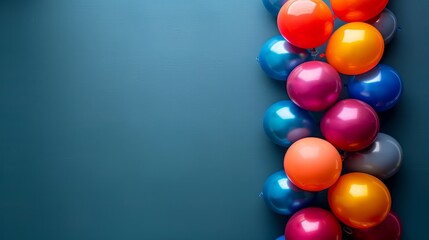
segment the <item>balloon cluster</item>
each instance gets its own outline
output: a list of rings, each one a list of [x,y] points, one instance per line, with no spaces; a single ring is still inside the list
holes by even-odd
[[[273,79],[285,82],[285,87],[290,100],[277,101],[266,110],[263,123],[266,134],[274,143],[287,148],[284,158],[284,169],[273,174],[265,181],[262,196],[267,206],[276,213],[290,217],[285,228],[285,235],[277,238],[291,240],[352,239],[357,240],[380,239],[399,240],[401,236],[401,226],[398,216],[391,211],[391,194],[383,181],[394,175],[401,167],[403,154],[400,144],[391,136],[379,132],[380,126],[378,112],[388,111],[397,104],[402,93],[402,80],[394,68],[380,63],[385,47],[392,39],[397,29],[396,16],[386,8],[388,0],[330,0],[330,6],[321,0],[263,0],[264,7],[277,19],[277,25],[281,35],[269,39],[263,46],[257,59],[264,72]],[[319,208],[314,201],[320,191],[327,191],[328,209]],[[321,136],[317,137],[316,121],[312,112],[321,112],[320,127]],[[334,19],[340,19],[346,23],[334,30]],[[316,48],[326,44],[326,53],[318,55]],[[339,99],[343,90],[347,92],[347,98]]]

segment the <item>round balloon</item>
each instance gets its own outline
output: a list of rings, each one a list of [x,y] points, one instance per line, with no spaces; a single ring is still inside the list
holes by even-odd
[[[288,147],[294,142],[302,138],[310,136],[314,134],[315,128],[315,124],[313,119],[311,115],[306,111],[302,109],[295,105],[292,101],[288,100],[284,100],[275,103],[268,108],[265,113],[263,123],[265,132],[270,139],[275,143],[279,145],[284,147]]]
[[[345,0],[347,1],[341,0],[330,0],[331,6],[333,10],[335,15],[342,20],[348,22],[359,22],[368,20],[377,16],[386,6],[389,0]]]
[[[321,124],[320,125],[322,134],[326,139],[328,141],[338,148],[345,151],[358,151],[367,147],[373,143],[379,131],[379,119],[377,113],[367,104],[359,100],[353,99],[347,99],[338,102],[325,113],[321,120]]]
[[[388,44],[393,38],[398,28],[397,24],[397,20],[395,14],[391,11],[389,9],[385,8],[379,15],[372,19],[366,22],[373,26],[378,30],[379,30],[383,37],[385,44]]]
[[[280,236],[275,240],[285,240],[285,239],[284,235]]]
[[[378,64],[382,57],[384,50],[384,40],[380,32],[376,28],[369,24],[361,22],[352,22],[344,25],[337,29],[329,40],[326,50],[326,56],[328,63],[332,65],[338,72],[348,75],[362,74],[370,70]]]
[[[278,13],[279,13],[280,9],[284,4],[287,0],[262,0],[263,3],[265,8],[267,9],[267,11],[275,17],[277,17]]]
[[[352,240],[401,240],[402,229],[399,217],[394,212],[390,212],[384,221],[378,225],[374,227],[366,229],[360,229],[344,227],[344,235],[347,239]]]
[[[403,153],[400,144],[392,137],[383,133],[379,133],[376,138],[374,143],[364,150],[356,152],[350,152],[346,153],[344,162],[343,163],[344,169],[348,172],[362,172],[370,174],[382,180],[384,180],[394,175],[401,168]]]
[[[400,77],[396,70],[387,65],[379,64],[370,71],[363,74],[350,77],[348,84],[348,91],[349,97],[361,100],[367,103],[377,111],[380,112],[388,110],[395,106],[398,102],[402,93],[402,82]]]
[[[300,188],[309,191],[321,191],[330,187],[338,180],[342,169],[342,159],[336,148],[331,144],[325,140],[319,138],[310,137],[299,140],[290,146],[285,155],[284,160],[284,166],[286,174],[293,183]]]
[[[275,173],[270,176],[265,182],[262,194],[264,200],[267,206],[273,211],[279,214],[284,215],[291,215],[301,209],[307,207],[315,201],[316,197],[316,193],[304,191],[293,185],[286,175],[283,170]]]
[[[278,15],[277,22],[280,33],[293,45],[303,48],[314,48],[320,46],[327,41],[333,31],[334,23],[334,18],[328,6],[321,0],[288,0],[282,7]]]
[[[373,227],[383,222],[386,218],[391,208],[391,196],[385,184],[375,177],[365,173],[359,173],[349,173],[342,176],[339,179],[328,191],[328,199],[329,205],[334,214],[340,221],[349,226],[355,228],[364,229]]]
[[[340,95],[342,87],[341,79],[337,71],[330,65],[324,62],[318,61],[310,61],[299,65],[292,71],[288,78],[286,89],[291,100],[300,107],[306,110],[313,111],[320,111],[324,110],[337,101]]]
[[[288,42],[281,36],[275,36],[267,41],[263,46],[260,51],[258,58],[258,62],[265,73],[270,77],[276,80],[286,81],[287,78],[290,73],[295,67],[304,62],[310,60],[310,55],[308,51],[304,49],[299,48],[292,45]]]
[[[292,216],[289,220],[285,228],[285,238],[288,240],[316,240],[314,239],[323,240],[342,240],[342,235],[341,226],[337,220],[329,211],[319,208],[311,207],[299,211]]]

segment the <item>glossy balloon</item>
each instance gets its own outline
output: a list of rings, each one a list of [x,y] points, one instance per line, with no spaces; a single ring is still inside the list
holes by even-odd
[[[379,131],[379,119],[377,113],[367,104],[359,100],[353,99],[346,99],[337,103],[325,113],[321,120],[321,131],[325,138],[336,147],[345,151],[358,151],[364,149],[373,143]]]
[[[284,235],[280,236],[275,240],[285,240],[285,239]]]
[[[348,172],[362,172],[370,174],[382,180],[384,180],[392,176],[399,171],[400,167],[401,167],[403,154],[400,144],[392,137],[383,133],[379,133],[376,138],[374,143],[364,150],[356,152],[350,152],[346,153],[344,162],[343,163],[344,169]]]
[[[402,93],[402,81],[396,70],[387,65],[380,64],[368,72],[363,74],[350,77],[348,84],[348,91],[349,97],[361,100],[367,103],[377,111],[380,112],[388,110],[395,106],[398,102]]]
[[[270,39],[265,43],[261,49],[258,57],[258,61],[261,67],[268,76],[274,79],[278,80],[285,81],[292,70],[297,66],[302,63],[311,59],[308,51],[304,49],[299,48],[292,45],[288,42],[281,36],[277,36]]]
[[[268,108],[265,113],[264,118],[264,129],[268,137],[275,143],[279,145],[284,147],[288,147],[294,142],[302,138],[310,136],[314,134],[315,128],[315,124],[313,119],[311,115],[306,111],[302,109],[295,105],[292,101],[288,100],[283,100],[275,103]]]
[[[303,48],[314,48],[320,46],[327,41],[333,31],[334,23],[334,18],[328,6],[321,0],[289,0],[282,7],[278,15],[277,22],[280,33],[293,45]]]
[[[331,6],[333,10],[335,15],[342,20],[348,22],[359,22],[368,20],[377,16],[386,6],[389,0],[330,0]]]
[[[342,234],[340,225],[336,218],[332,214],[326,210],[319,208],[311,207],[299,211],[292,216],[289,220],[285,228],[285,238],[288,240],[341,240]]]
[[[366,229],[344,228],[344,237],[350,240],[401,240],[402,229],[399,217],[394,212],[390,212],[384,221],[378,225],[374,227]]]
[[[353,75],[365,73],[377,65],[382,57],[384,50],[384,40],[380,32],[376,28],[369,24],[361,22],[352,22],[354,23],[349,23],[342,26],[334,32],[328,43],[326,50],[326,57],[328,62],[339,72],[348,75]]]
[[[328,191],[328,200],[330,208],[338,219],[345,224],[354,228],[364,229],[373,227],[379,224],[385,220],[391,208],[391,197],[389,191],[383,182],[382,182],[377,178],[368,174],[355,172],[343,175],[339,179]]]
[[[301,108],[311,111],[320,111],[324,110],[337,101],[338,98],[341,92],[342,86],[341,79],[337,71],[330,65],[324,62],[318,61],[309,61],[297,66],[290,74],[287,81],[287,91],[291,100]]]
[[[263,3],[268,12],[274,16],[274,17],[278,17],[277,16],[281,8],[287,0],[262,0]]]
[[[342,168],[342,159],[336,148],[331,144],[325,140],[319,138],[309,137],[299,140],[290,146],[285,155],[284,160],[284,166],[286,174],[293,183],[300,188],[309,191],[320,191],[330,187],[336,182],[340,175]]]
[[[386,8],[379,15],[372,19],[366,22],[373,26],[378,30],[379,30],[383,37],[385,44],[388,44],[393,38],[398,29],[396,16],[393,12]]]
[[[315,201],[316,197],[316,193],[312,192],[308,192],[298,188],[290,181],[283,170],[275,173],[270,176],[265,182],[262,194],[264,200],[267,206],[273,211],[279,214],[284,215],[291,215],[300,210],[307,207]]]

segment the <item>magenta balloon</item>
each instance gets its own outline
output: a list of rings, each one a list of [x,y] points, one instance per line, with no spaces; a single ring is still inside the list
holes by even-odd
[[[286,86],[289,97],[294,103],[305,110],[314,111],[321,111],[326,109],[338,100],[342,89],[342,85],[340,76],[336,70],[332,66],[327,63],[319,61],[310,61],[299,65],[291,72],[287,80]]]
[[[358,151],[367,147],[373,143],[379,131],[379,119],[377,114],[374,109],[367,104],[359,100],[353,99],[347,99],[339,102],[327,111],[321,120],[321,131],[327,141],[328,141],[336,147],[345,151]]]
[[[341,227],[338,221],[331,213],[326,210],[320,208],[310,207],[301,210],[295,213],[289,220],[286,226],[285,231],[285,239],[290,240],[315,240],[313,239],[322,240],[340,240],[342,235]]]
[[[394,212],[390,212],[384,221],[378,225],[374,227],[366,229],[357,229],[345,227],[344,230],[344,237],[350,240],[400,240],[401,238],[402,229],[400,221],[398,216]]]

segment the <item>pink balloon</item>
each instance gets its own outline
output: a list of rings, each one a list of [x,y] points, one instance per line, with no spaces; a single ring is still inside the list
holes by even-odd
[[[384,221],[378,225],[374,227],[367,229],[357,229],[345,227],[344,230],[345,234],[343,235],[347,236],[347,239],[354,240],[400,240],[402,231],[401,224],[398,216],[394,212],[390,212]]]
[[[338,100],[342,89],[342,85],[340,76],[336,70],[329,64],[321,61],[310,61],[299,65],[291,72],[287,80],[286,86],[289,97],[294,103],[305,110],[314,111],[321,111],[326,109]]]
[[[328,211],[320,208],[310,207],[301,210],[295,213],[289,220],[286,226],[285,231],[285,239],[290,240],[315,240],[313,239],[322,240],[340,240],[342,235],[341,227],[337,219]]]
[[[379,131],[379,119],[377,113],[367,104],[359,100],[353,99],[347,99],[339,102],[327,111],[321,120],[321,131],[327,141],[328,141],[336,147],[345,151],[358,151],[367,147],[373,143]]]

